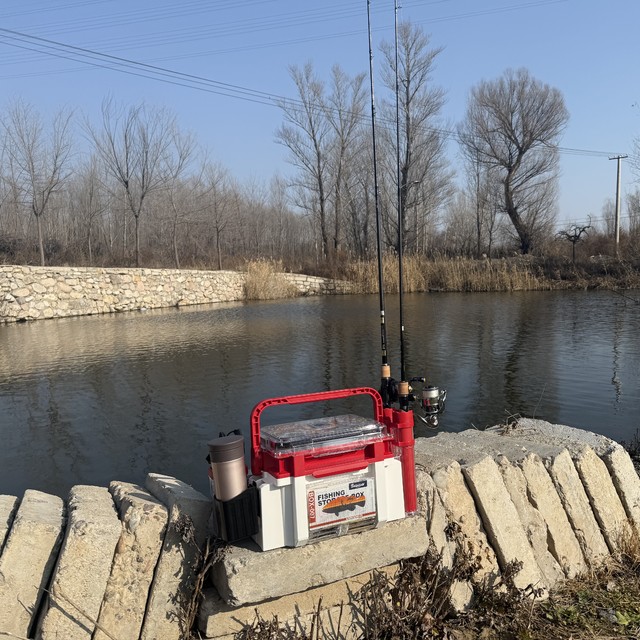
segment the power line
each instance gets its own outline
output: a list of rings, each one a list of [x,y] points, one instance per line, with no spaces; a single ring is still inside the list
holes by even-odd
[[[300,100],[215,80],[201,76],[180,72],[156,65],[148,64],[82,47],[75,46],[9,29],[0,28],[0,38],[4,38],[4,44],[24,50],[32,51],[59,58],[69,60],[94,67],[150,79],[174,85],[264,105],[282,108],[288,105],[298,109],[306,105]],[[610,157],[614,152],[562,147],[553,147],[561,154],[601,157]],[[450,140],[458,140],[457,132],[451,129],[427,127],[426,130],[434,132]],[[317,109],[327,109],[326,105],[318,105],[310,106]],[[559,0],[543,0],[543,3],[563,1]]]
[[[252,18],[244,16],[239,20],[217,23],[215,27],[205,26],[177,30],[173,24],[170,31],[157,32],[143,37],[138,33],[132,37],[122,37],[99,40],[92,38],[92,46],[117,46],[128,49],[180,43],[231,35],[245,35],[262,31],[277,31],[290,27],[298,28],[312,24],[335,21],[343,23],[345,19],[360,15],[361,9],[354,4],[349,8],[341,2],[316,8]],[[114,27],[162,20],[230,8],[227,2],[205,4],[204,10],[201,2],[182,3],[180,9],[170,8],[157,9],[152,13],[142,10],[120,12],[116,19],[111,15],[104,21],[100,18],[79,19],[81,27],[68,29],[51,29],[51,22],[45,25],[45,34],[60,34],[74,32],[87,27],[91,28],[92,22],[97,27]],[[523,10],[540,6],[560,4],[569,0],[534,0],[526,3],[509,5],[417,21],[421,25],[452,21]],[[339,34],[331,33],[290,40],[279,40],[274,42],[246,44],[179,57],[191,57],[238,52],[330,39],[363,33],[362,29]],[[422,0],[406,0],[402,8],[422,7],[433,4],[441,4],[436,0],[427,3]],[[243,7],[271,2],[275,0],[253,0],[243,3]],[[373,29],[379,31],[389,29],[390,25]],[[196,10],[184,11],[190,6]],[[376,13],[381,13],[384,9],[378,8]],[[11,63],[5,59],[4,64]],[[174,56],[167,59],[178,59]],[[72,24],[76,21],[66,22]]]

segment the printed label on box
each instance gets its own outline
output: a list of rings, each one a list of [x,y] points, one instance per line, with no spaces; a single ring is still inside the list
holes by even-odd
[[[357,478],[343,476],[338,479],[328,480],[310,484],[307,490],[307,501],[309,528],[311,530],[335,525],[342,522],[357,520],[377,515],[374,476],[369,476]]]

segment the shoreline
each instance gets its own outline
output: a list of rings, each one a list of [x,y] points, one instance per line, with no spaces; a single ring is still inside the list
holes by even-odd
[[[0,323],[22,322],[33,320],[196,305],[223,302],[284,299],[305,296],[378,293],[377,266],[371,262],[352,263],[340,271],[335,278],[277,271],[274,265],[265,260],[247,264],[246,271],[215,271],[133,268],[74,267],[48,267],[0,265]],[[640,305],[640,296],[625,295],[622,291],[640,290],[640,271],[633,264],[601,259],[585,264],[562,264],[529,257],[489,260],[427,260],[411,255],[405,260],[404,293],[489,293],[523,291],[612,291]],[[393,256],[384,256],[385,293],[398,294],[397,262]]]

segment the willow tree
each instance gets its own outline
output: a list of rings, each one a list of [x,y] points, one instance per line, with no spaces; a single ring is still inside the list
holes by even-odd
[[[521,252],[525,255],[531,251],[535,241],[548,229],[554,218],[559,157],[557,145],[569,117],[561,92],[531,76],[528,70],[522,68],[517,70],[507,70],[498,80],[482,81],[471,90],[465,118],[459,128],[459,137],[467,155],[475,158],[494,172],[502,187],[503,210],[509,218],[517,235]]]

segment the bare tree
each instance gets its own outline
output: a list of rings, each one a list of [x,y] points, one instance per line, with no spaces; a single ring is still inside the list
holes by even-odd
[[[471,256],[474,252],[476,241],[475,211],[473,203],[468,194],[463,191],[459,191],[456,196],[449,202],[446,219],[444,237],[444,248],[454,255]]]
[[[2,123],[5,135],[10,174],[14,192],[21,202],[30,209],[36,221],[40,259],[41,266],[45,266],[45,255],[43,225],[43,219],[49,207],[52,196],[60,191],[69,176],[68,166],[72,149],[70,132],[71,112],[61,111],[54,116],[49,131],[45,131],[44,124],[39,114],[30,105],[17,100],[10,107]]]
[[[398,26],[398,104],[400,133],[399,202],[399,215],[387,217],[386,229],[388,243],[397,245],[397,219],[402,221],[404,249],[417,246],[419,230],[426,217],[444,206],[452,194],[451,175],[445,153],[446,141],[440,119],[445,100],[445,91],[431,83],[436,58],[441,52],[442,48],[431,48],[429,36],[419,26],[406,22]],[[383,131],[389,153],[386,158],[387,174],[387,191],[392,202],[397,202],[398,186],[395,150],[396,146],[396,107],[395,100],[386,100],[383,106],[388,127]],[[396,60],[394,43],[383,42],[381,47],[385,60],[383,75],[384,84],[396,95]],[[420,224],[411,224],[411,211],[421,216]],[[389,204],[387,209],[397,212],[397,206]]]
[[[349,190],[349,181],[354,177],[349,167],[353,167],[354,161],[358,148],[357,140],[365,107],[364,74],[359,74],[351,78],[336,64],[332,69],[332,93],[328,98],[326,108],[327,118],[333,131],[333,143],[331,149],[331,178],[333,182],[333,198],[334,218],[332,247],[334,255],[339,251],[341,238],[341,227],[343,219],[343,208],[345,192]]]
[[[588,235],[588,231],[591,227],[590,220],[589,218],[589,224],[581,226],[576,224],[570,225],[567,229],[559,231],[556,235],[560,238],[571,242],[572,246],[572,261],[575,265],[576,253],[576,244],[581,240],[583,235]]]
[[[164,110],[147,107],[143,104],[124,109],[116,106],[112,100],[106,100],[102,106],[102,127],[99,131],[87,123],[86,128],[106,169],[117,185],[122,189],[127,206],[135,221],[135,263],[137,267],[141,266],[140,247],[140,220],[147,197],[155,191],[164,187],[166,178],[165,165],[173,133],[176,129],[175,118]]]
[[[492,248],[496,226],[497,213],[499,209],[499,197],[500,182],[495,169],[481,161],[477,149],[461,146],[467,178],[466,190],[475,210],[475,250],[476,258],[481,258],[484,253],[491,256]]]
[[[299,99],[294,101],[284,101],[279,104],[285,116],[285,123],[276,131],[276,141],[288,148],[291,164],[298,168],[299,173],[294,185],[302,197],[298,203],[300,207],[307,210],[318,220],[322,246],[322,253],[325,258],[329,255],[329,232],[327,216],[328,199],[330,195],[330,185],[329,166],[332,129],[326,117],[324,84],[316,75],[310,62],[301,69],[294,66],[290,68],[290,74],[296,86]]]
[[[108,196],[105,192],[103,176],[100,175],[101,165],[95,155],[92,155],[87,163],[80,167],[73,181],[69,196],[69,208],[73,215],[74,224],[82,227],[81,233],[85,236],[88,260],[89,265],[93,265],[96,227],[101,217],[107,209]]]
[[[477,156],[479,161],[498,171],[503,191],[503,206],[517,234],[521,252],[525,254],[530,252],[536,239],[554,216],[555,185],[557,181],[558,160],[557,143],[568,121],[568,114],[561,92],[533,78],[526,69],[508,70],[498,80],[481,82],[471,90],[465,119],[459,128],[459,136],[468,153]]]
[[[164,174],[164,186],[171,211],[172,222],[171,227],[172,248],[175,267],[180,269],[180,262],[178,244],[178,230],[181,222],[190,214],[202,208],[202,203],[195,202],[193,196],[197,191],[192,184],[187,186],[184,179],[186,173],[193,158],[196,146],[195,140],[192,135],[182,133],[175,127],[169,134],[170,139],[162,170]],[[200,178],[195,180],[196,185],[200,183]]]
[[[604,232],[607,237],[613,237],[615,228],[616,211],[615,206],[615,202],[613,198],[606,198],[602,206],[602,214],[601,218],[604,228]]]
[[[223,233],[231,221],[234,211],[232,204],[231,190],[227,171],[220,165],[209,164],[205,170],[204,179],[206,204],[205,213],[208,225],[213,227],[215,234],[215,245],[218,269],[222,271],[222,256],[221,241]],[[237,203],[234,210],[237,215]]]
[[[635,191],[628,194],[627,197],[627,212],[629,220],[629,232],[630,236],[635,237],[640,235],[640,190],[636,187]]]

